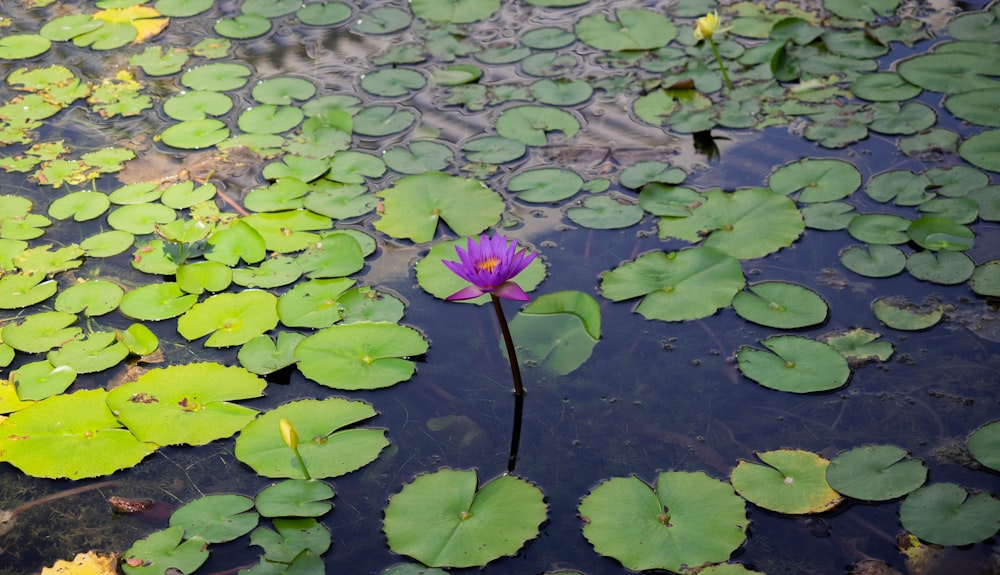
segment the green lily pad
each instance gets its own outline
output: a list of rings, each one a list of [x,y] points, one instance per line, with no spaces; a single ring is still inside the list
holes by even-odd
[[[52,41],[61,42],[69,41],[76,36],[86,33],[101,27],[104,23],[102,20],[93,18],[91,14],[79,13],[60,16],[48,21],[39,31],[40,35]]]
[[[79,247],[73,244],[51,251],[52,246],[48,244],[27,249],[14,257],[13,263],[24,274],[52,275],[59,272],[78,268],[82,263],[81,257],[84,251]]]
[[[89,237],[80,242],[79,246],[84,250],[86,255],[90,257],[110,257],[123,252],[133,246],[134,239],[134,235],[128,232],[119,230],[110,230],[110,231],[99,233]]]
[[[243,132],[253,134],[277,134],[286,132],[298,126],[304,117],[302,110],[295,106],[266,104],[247,109],[241,113],[237,120],[237,124]]]
[[[225,347],[244,344],[251,339],[275,327],[278,323],[277,298],[269,292],[253,290],[248,290],[237,293],[216,294],[193,306],[178,319],[177,326],[178,332],[189,340],[194,340],[206,335],[211,334],[204,344],[208,347]]]
[[[927,251],[912,254],[907,260],[906,269],[917,279],[944,285],[953,285],[963,283],[971,277],[975,269],[975,264],[970,257],[961,252],[948,251],[934,252]]]
[[[117,365],[127,357],[129,353],[128,348],[118,340],[117,332],[91,332],[83,339],[68,342],[59,348],[48,353],[47,358],[52,365],[57,367],[68,367],[78,374],[95,373],[108,369]]]
[[[184,540],[184,527],[176,526],[156,531],[144,538],[138,540],[123,554],[122,569],[127,575],[150,575],[157,572],[165,572],[171,568],[190,573],[198,569],[209,557],[208,543],[197,537]],[[132,566],[129,561],[135,562],[138,566]]]
[[[518,358],[527,365],[536,366],[560,375],[566,375],[583,365],[589,358],[600,337],[600,311],[598,303],[589,295],[576,291],[561,291],[542,295],[522,309],[510,322],[510,330],[518,346]]]
[[[363,34],[389,34],[403,29],[410,25],[412,19],[408,11],[394,7],[378,7],[359,14],[352,29]]]
[[[467,238],[437,242],[424,257],[416,264],[415,268],[418,284],[427,292],[440,299],[445,299],[449,296],[468,286],[467,282],[459,277],[440,262],[444,260],[457,261],[455,246],[466,247]],[[546,276],[546,267],[540,258],[536,257],[524,270],[513,279],[524,291],[529,292],[534,291]],[[462,303],[469,303],[480,305],[490,302],[490,297],[485,294],[476,298],[467,300],[461,300]]]
[[[481,77],[483,72],[481,68],[472,65],[463,64],[449,66],[433,71],[432,78],[434,83],[441,86],[454,86],[472,83],[476,81]]]
[[[833,348],[827,344],[803,337],[786,335],[769,337],[760,343],[770,351],[765,351],[744,345],[737,353],[738,368],[747,377],[768,388],[797,393],[808,393],[836,389],[845,384],[850,376],[850,369],[845,358]]]
[[[596,48],[609,51],[638,50],[648,50],[664,46],[676,36],[677,32],[673,22],[658,12],[640,9],[619,9],[614,12],[616,20],[612,21],[604,13],[594,14],[581,18],[575,26],[575,33],[583,42]]]
[[[129,60],[129,66],[140,67],[147,76],[166,76],[175,74],[181,71],[188,62],[190,55],[186,49],[177,47],[165,49],[160,46],[149,46],[143,52],[133,55]]]
[[[906,231],[910,226],[911,222],[905,218],[890,214],[858,214],[852,218],[847,229],[851,236],[860,241],[872,244],[903,244],[909,240]]]
[[[904,528],[923,540],[938,545],[967,545],[981,541],[994,535],[1000,527],[1000,501],[986,492],[971,496],[967,491],[960,486],[952,483],[936,483],[919,489],[909,494],[900,507],[900,520]]]
[[[140,356],[144,356],[152,354],[159,346],[158,339],[149,328],[142,324],[137,323],[129,326],[126,330],[119,332],[122,343],[126,346],[131,353]]]
[[[298,573],[324,573],[323,560],[319,557],[328,550],[331,544],[331,534],[325,526],[310,518],[275,518],[271,521],[277,532],[260,526],[251,533],[250,541],[251,545],[259,546],[265,551],[256,567],[244,571],[248,575],[268,575],[275,572]]]
[[[230,96],[223,93],[211,90],[193,90],[179,93],[163,101],[163,112],[169,117],[179,121],[186,121],[201,120],[211,116],[220,116],[227,113],[233,108],[234,104]]]
[[[850,246],[840,252],[841,261],[847,269],[866,277],[889,277],[900,273],[906,266],[907,261],[906,256],[901,250],[891,245],[875,244],[866,247],[858,246]]]
[[[10,373],[10,382],[14,385],[18,399],[22,401],[31,401],[40,400],[64,392],[75,381],[77,374],[72,367],[65,365],[55,366],[47,360],[26,363]]]
[[[831,462],[827,469],[826,476],[830,486],[840,493],[856,499],[868,501],[882,501],[894,499],[910,493],[925,483],[927,475],[927,467],[918,459],[909,459],[907,450],[889,445],[866,445],[839,453]]]
[[[1000,470],[1000,421],[995,421],[990,423],[983,425],[970,435],[968,442],[968,448],[970,452],[977,461],[990,468],[996,470]]]
[[[886,361],[890,358],[894,351],[893,345],[889,342],[876,340],[881,337],[880,333],[872,332],[862,328],[856,328],[823,336],[821,340],[828,344],[846,358],[850,364],[856,366],[869,360]]]
[[[244,496],[233,494],[214,494],[203,496],[188,503],[174,511],[170,518],[170,527],[183,529],[185,538],[197,540],[203,543],[221,543],[233,540],[251,531],[259,522],[259,515],[253,511],[254,500]]]
[[[117,470],[134,466],[156,449],[155,445],[138,441],[132,433],[122,427],[105,403],[107,393],[103,388],[53,396],[34,404],[31,409],[15,412],[0,423],[0,449],[4,454],[4,460],[30,475],[39,477],[79,479],[110,474]]]
[[[216,62],[197,67],[187,71],[180,78],[180,83],[191,89],[198,90],[227,91],[238,89],[245,85],[252,72],[249,67],[241,64]]]
[[[344,22],[350,17],[352,9],[350,5],[342,2],[318,2],[303,5],[296,13],[297,17],[302,23],[313,26],[332,26]]]
[[[415,70],[404,68],[385,68],[362,76],[360,84],[364,90],[374,95],[384,97],[398,97],[423,88],[427,82],[423,74]]]
[[[534,203],[555,203],[573,196],[583,187],[583,180],[578,174],[570,170],[559,168],[542,168],[521,172],[512,177],[508,182],[507,189],[517,194],[517,198],[522,201]]]
[[[270,20],[262,15],[251,13],[245,13],[229,18],[224,18],[220,19],[214,24],[213,29],[217,35],[227,38],[238,39],[247,39],[262,36],[270,31],[272,25]]]
[[[299,369],[306,377],[323,385],[337,389],[375,389],[390,386],[410,378],[415,369],[412,357],[427,352],[428,344],[417,330],[396,324],[377,322],[357,322],[352,324],[335,325],[310,335],[296,346],[295,353]]]
[[[18,273],[8,273],[0,277],[0,309],[16,309],[28,307],[46,300],[58,291],[58,282],[54,280],[43,281],[44,274]]]
[[[213,119],[200,119],[184,121],[169,127],[162,132],[160,136],[162,142],[175,148],[184,149],[202,149],[210,147],[228,138],[230,134],[229,129],[224,122]]]
[[[261,515],[267,517],[320,517],[332,509],[332,504],[326,501],[334,497],[334,490],[327,484],[320,481],[291,479],[277,483],[263,489],[255,496],[255,506]]]
[[[800,450],[776,450],[755,453],[766,465],[741,460],[731,473],[731,481],[737,493],[758,506],[781,513],[794,514],[819,513],[835,508],[844,498],[831,488],[826,479],[828,460],[812,452]]]
[[[644,210],[657,216],[674,217],[688,217],[704,200],[701,194],[690,188],[662,184],[654,182],[643,185],[638,198],[639,204]]]
[[[825,321],[829,313],[829,309],[825,301],[813,291],[803,286],[786,282],[771,281],[750,284],[745,291],[738,292],[731,303],[737,314],[751,322],[779,329],[794,329],[817,325]]]
[[[83,332],[79,327],[68,327],[78,320],[75,314],[56,311],[41,312],[26,316],[19,323],[7,323],[0,331],[0,337],[4,343],[17,350],[29,353],[41,353],[46,352],[78,337]]]
[[[72,42],[79,47],[89,47],[94,50],[112,50],[133,42],[138,36],[138,29],[130,23],[106,21],[101,27],[74,37]]]
[[[400,109],[390,105],[368,106],[360,111],[354,118],[354,132],[360,135],[372,137],[380,137],[402,132],[410,128],[416,121],[416,116],[408,110]]]
[[[241,220],[255,229],[263,239],[267,250],[282,253],[289,253],[303,250],[318,241],[320,237],[311,231],[330,229],[332,223],[329,218],[306,210],[297,209],[278,212],[251,214]]]
[[[170,223],[178,218],[175,210],[158,203],[149,203],[147,204],[134,204],[121,206],[108,214],[108,224],[115,229],[125,231],[137,235],[152,234],[155,230],[157,225]]]
[[[672,166],[666,163],[655,161],[645,161],[631,165],[623,171],[619,177],[619,183],[626,188],[635,189],[644,188],[649,183],[666,184],[663,188],[671,187],[676,184],[680,184],[686,179],[687,175],[683,169]]]
[[[561,78],[553,79],[546,78],[534,82],[531,86],[531,93],[538,102],[545,104],[557,106],[572,106],[584,103],[590,99],[593,93],[593,89],[590,84],[582,80]]]
[[[792,200],[785,196],[764,188],[748,188],[729,193],[721,190],[712,190],[703,194],[704,202],[695,208],[690,216],[679,218],[661,218],[658,226],[660,238],[678,238],[692,243],[703,242],[703,246],[715,249],[739,259],[751,259],[765,256],[791,244],[801,235],[805,228],[801,214]]]
[[[842,160],[806,158],[781,167],[769,176],[768,185],[773,191],[783,195],[799,192],[798,201],[805,203],[828,202],[846,198],[861,186],[861,173],[851,164]]]
[[[351,323],[360,321],[383,322],[397,322],[401,320],[404,314],[404,303],[396,297],[389,294],[379,292],[367,286],[360,286],[347,291],[338,301],[347,308],[343,319],[343,323]]]
[[[935,216],[923,216],[910,223],[907,229],[907,235],[911,240],[924,249],[933,250],[963,251],[973,247],[975,235],[972,230],[947,218]]]
[[[212,246],[212,250],[205,255],[206,259],[219,262],[229,266],[236,266],[241,259],[247,263],[251,264],[259,262],[266,257],[266,244],[260,232],[243,220],[238,220],[230,224],[228,228],[217,228],[206,241]]]
[[[469,23],[487,19],[500,8],[500,0],[411,0],[410,6],[415,16],[432,22],[444,22],[456,24]]]
[[[883,297],[872,302],[872,310],[875,315],[882,323],[891,328],[906,331],[916,331],[930,328],[941,320],[943,316],[943,311],[941,305],[920,306],[912,304],[901,298],[893,297]]]
[[[124,290],[115,283],[104,280],[90,280],[73,285],[61,291],[55,301],[55,310],[72,313],[82,313],[90,317],[103,315],[116,310],[124,294]]]
[[[566,214],[569,219],[580,226],[593,229],[620,229],[630,227],[640,222],[644,213],[642,208],[630,199],[623,196],[598,195],[585,198],[580,206],[567,207]]]
[[[1000,82],[994,76],[1000,75],[1000,63],[996,62],[989,54],[982,51],[963,52],[959,58],[955,53],[943,53],[935,51],[914,56],[896,64],[896,70],[907,82],[928,90],[949,94],[1000,87]]]
[[[498,134],[503,137],[520,141],[529,146],[545,146],[548,142],[548,134],[555,131],[561,131],[567,139],[571,138],[580,130],[580,124],[569,112],[553,107],[525,105],[505,109],[496,120],[495,127]]]
[[[540,525],[546,518],[547,507],[541,490],[524,480],[511,475],[503,475],[486,483],[477,490],[478,477],[475,471],[442,469],[436,472],[420,475],[391,498],[385,510],[383,529],[393,552],[412,557],[431,567],[460,567],[481,566],[500,557],[514,555],[526,542],[538,535]]]
[[[123,297],[119,307],[121,312],[131,318],[139,320],[154,321],[175,317],[184,313],[198,301],[198,295],[188,294],[182,291],[177,283],[167,282],[168,283],[149,284],[127,292]]]
[[[958,93],[948,96],[944,102],[945,107],[954,115],[960,119],[983,126],[1000,127],[1000,111],[997,106],[990,104],[1000,99],[1000,87],[995,87]]]
[[[74,221],[78,222],[91,220],[100,216],[109,208],[110,202],[107,195],[99,192],[79,191],[64,195],[54,200],[49,206],[48,215],[59,220],[65,220],[72,216]]]
[[[316,279],[299,284],[278,298],[277,307],[278,316],[282,324],[292,327],[326,328],[341,320],[344,312],[343,306],[337,299],[355,284],[355,280],[343,278],[335,279]]]
[[[410,143],[407,147],[401,146],[392,147],[384,152],[382,158],[387,166],[393,170],[405,174],[416,174],[444,170],[454,159],[454,152],[448,147],[437,142],[419,140]]]
[[[1000,259],[994,259],[977,265],[972,275],[970,283],[970,287],[972,291],[980,295],[987,296],[1000,297]]]
[[[262,396],[266,382],[255,375],[239,367],[228,367],[212,363],[194,363],[147,371],[136,380],[115,388],[108,394],[107,403],[122,423],[132,431],[140,440],[162,445],[184,444],[201,445],[233,435],[253,419],[258,411],[231,403],[231,401]],[[207,381],[212,381],[211,387],[203,384]]]
[[[715,249],[701,247],[672,252],[655,251],[643,254],[634,260],[602,274],[600,286],[601,295],[613,301],[620,301],[645,296],[634,311],[649,319],[659,319],[665,321],[683,321],[710,316],[719,309],[728,306],[736,294],[746,282],[738,260]]]
[[[278,333],[276,342],[267,335],[260,335],[250,340],[241,347],[237,357],[241,365],[251,372],[262,375],[266,375],[287,367],[295,363],[294,350],[298,343],[307,336],[298,333],[282,331]]]
[[[658,475],[655,491],[635,476],[606,480],[584,497],[579,507],[579,514],[584,520],[583,534],[598,553],[617,559],[628,569],[636,571],[652,569],[681,572],[688,566],[724,561],[745,541],[748,522],[744,501],[734,493],[731,485],[700,472],[662,472]]]
[[[943,153],[952,153],[957,152],[959,145],[959,135],[953,131],[941,128],[932,128],[920,134],[898,138],[899,150],[911,158],[931,158],[936,157]]]
[[[906,135],[915,134],[933,126],[937,120],[936,112],[927,105],[917,102],[907,102],[901,105],[896,102],[884,102],[873,105],[874,112],[873,119],[869,126],[870,131],[886,134],[898,135]]]
[[[922,89],[908,82],[895,72],[879,72],[871,74],[866,74],[855,79],[850,88],[857,97],[867,100],[881,102],[885,101],[894,102],[908,100],[917,96],[921,93]]]
[[[256,267],[235,269],[233,273],[233,283],[247,288],[273,288],[288,285],[299,279],[303,273],[302,267],[296,258],[283,256],[269,258]]]
[[[526,144],[518,140],[496,136],[484,136],[466,141],[462,148],[466,158],[472,162],[479,162],[493,164],[499,164],[520,159],[526,152]]]
[[[376,412],[368,403],[333,397],[323,400],[307,399],[290,402],[264,413],[244,428],[236,441],[235,456],[265,477],[303,478],[297,459],[283,440],[279,428],[279,420],[285,419],[292,423],[300,438],[298,450],[311,476],[317,478],[341,476],[360,468],[375,460],[383,448],[389,445],[384,429],[368,428],[343,428],[375,416]]]
[[[377,204],[377,199],[373,193],[369,193],[368,185],[348,184],[322,179],[310,184],[310,191],[303,201],[303,206],[316,213],[336,219],[349,219],[372,212]]]
[[[365,183],[365,178],[378,178],[384,174],[386,167],[382,159],[366,153],[351,151],[344,151],[336,153],[330,161],[330,172],[324,177],[335,182],[361,184]]]
[[[32,58],[48,51],[51,46],[51,40],[41,35],[31,34],[12,34],[0,38],[0,58],[11,60],[18,60]]]
[[[187,293],[200,294],[207,290],[211,292],[221,292],[230,286],[232,282],[232,269],[218,262],[210,261],[198,261],[193,263],[186,263],[178,266],[176,270],[176,277],[178,286]]]
[[[461,178],[438,172],[430,172],[401,178],[391,187],[376,194],[384,199],[384,211],[381,218],[375,223],[375,228],[395,238],[408,238],[415,242],[426,242],[433,239],[440,219],[445,221],[451,229],[461,236],[469,236],[478,234],[496,223],[504,209],[504,203],[500,196],[477,180]]]

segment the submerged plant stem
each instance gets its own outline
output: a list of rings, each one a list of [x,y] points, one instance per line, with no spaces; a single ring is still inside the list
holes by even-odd
[[[721,71],[723,77],[729,90],[733,91],[733,85],[728,75],[727,70],[722,60],[716,44],[710,35],[707,39],[712,49]]]
[[[505,344],[510,365],[513,382],[516,395],[520,396],[524,395],[524,391],[520,373],[519,366],[512,337],[500,303],[500,299],[495,295],[491,293],[490,295],[501,329]]]

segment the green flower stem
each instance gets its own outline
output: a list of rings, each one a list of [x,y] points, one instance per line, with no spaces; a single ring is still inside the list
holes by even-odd
[[[300,454],[298,449],[294,447],[293,452],[303,473],[306,480],[311,480],[311,476],[308,471],[303,459]]]
[[[502,332],[509,360],[514,387],[516,395],[520,396],[524,395],[524,391],[515,350],[511,334],[501,306],[499,298],[491,293],[490,295]]]
[[[707,39],[712,49],[716,59],[720,67],[721,72],[729,90],[733,91],[733,85],[728,75],[727,70],[722,60],[716,44],[710,35]]]

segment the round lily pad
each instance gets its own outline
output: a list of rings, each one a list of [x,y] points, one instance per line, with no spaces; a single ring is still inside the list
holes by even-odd
[[[600,337],[600,310],[596,300],[584,293],[575,291],[561,291],[542,295],[519,312],[510,322],[510,331],[518,346],[517,355],[521,361],[560,375],[565,375],[577,369],[589,359]]]
[[[307,337],[296,346],[295,353],[299,370],[307,377],[320,384],[338,389],[373,389],[387,387],[410,378],[415,370],[414,362],[409,357],[421,355],[427,351],[428,345],[420,333],[411,328],[390,323],[374,322],[357,322],[352,324],[337,325],[321,330]]]
[[[4,460],[30,475],[39,477],[79,479],[110,474],[117,470],[134,466],[157,448],[154,444],[141,442],[130,432],[123,428],[106,404],[107,393],[103,388],[53,396],[37,403],[29,410],[16,411],[0,423],[0,449],[4,454]]]
[[[203,496],[188,503],[174,511],[170,518],[170,527],[182,527],[186,538],[211,543],[219,543],[231,541],[249,532],[258,524],[259,516],[253,509],[253,500],[245,496],[233,494],[214,494]]]
[[[919,306],[910,303],[901,298],[889,297],[882,297],[872,302],[872,309],[875,315],[882,323],[894,329],[909,331],[916,331],[929,328],[938,323],[943,317],[942,306]]]
[[[644,297],[634,310],[648,319],[659,319],[665,321],[684,321],[708,316],[729,305],[736,294],[746,282],[737,259],[711,248],[701,247],[672,252],[655,251],[640,255],[634,260],[602,274],[600,289],[603,296],[614,301],[621,301],[640,297]]]
[[[241,113],[237,120],[239,128],[244,132],[252,134],[277,134],[289,131],[299,125],[304,117],[302,110],[295,106],[266,104],[247,109]]]
[[[216,294],[193,306],[180,317],[177,323],[178,332],[190,341],[211,334],[203,345],[209,347],[225,347],[244,344],[251,339],[275,327],[279,321],[276,308],[277,298],[269,292],[256,290],[248,290],[237,293],[228,293]]]
[[[36,313],[26,316],[18,323],[7,323],[0,331],[0,337],[4,343],[17,350],[29,353],[37,353],[46,352],[76,338],[83,331],[77,327],[68,327],[77,321],[76,314],[57,311]]]
[[[62,196],[54,200],[49,206],[48,215],[59,220],[64,220],[71,217],[78,222],[91,220],[98,217],[104,213],[110,205],[110,201],[107,195],[99,192],[85,191],[77,191]]]
[[[731,481],[737,493],[758,506],[781,513],[794,514],[819,513],[833,508],[842,501],[843,497],[831,488],[825,479],[829,460],[809,451],[784,449],[766,452],[760,452],[756,454],[766,465],[741,460],[731,474]]]
[[[681,572],[686,566],[725,561],[746,540],[747,519],[744,501],[735,494],[731,485],[700,472],[663,472],[658,475],[655,490],[634,476],[606,480],[584,497],[579,507],[579,514],[584,520],[583,534],[598,553],[617,559],[628,569],[635,571],[659,569]]]
[[[225,123],[214,119],[199,119],[184,121],[169,127],[161,133],[161,140],[166,144],[175,148],[184,149],[201,149],[213,146],[229,137],[230,133]]]
[[[99,316],[116,310],[124,294],[124,290],[115,283],[104,280],[89,280],[71,286],[60,292],[55,301],[55,310],[73,313],[83,312],[88,316]]]
[[[858,274],[867,277],[888,277],[898,274],[906,267],[906,255],[899,249],[891,245],[875,244],[866,247],[858,246],[851,246],[841,251],[840,258],[845,267]]]
[[[983,263],[976,266],[971,278],[970,285],[972,291],[980,295],[989,296],[1000,297],[1000,259],[995,259]]]
[[[241,64],[217,62],[193,68],[182,75],[180,81],[186,87],[197,90],[229,91],[237,89],[245,85],[252,72],[250,68]]]
[[[58,290],[58,282],[54,280],[42,281],[45,275],[39,274],[9,273],[0,277],[0,309],[16,309],[28,307],[41,302],[56,294]]]
[[[77,374],[70,366],[66,365],[55,366],[47,360],[26,363],[10,373],[9,380],[15,386],[17,398],[22,401],[30,401],[41,400],[63,392],[75,381]]]
[[[481,566],[500,557],[513,555],[529,540],[537,536],[540,524],[545,520],[547,508],[543,494],[537,487],[514,475],[503,475],[486,483],[477,489],[478,478],[475,471],[442,469],[436,472],[420,475],[391,498],[385,510],[383,529],[393,552],[412,557],[430,567],[464,567]]]
[[[579,192],[583,185],[583,179],[575,172],[560,168],[541,168],[518,173],[508,181],[507,189],[517,194],[517,198],[522,201],[534,203],[555,203],[568,198]]]
[[[450,148],[438,142],[418,140],[410,143],[407,147],[399,146],[390,148],[384,152],[382,158],[387,166],[395,171],[405,174],[415,174],[433,171],[445,170],[454,159],[454,153]]]
[[[354,285],[355,280],[342,278],[316,279],[299,284],[278,298],[277,310],[281,323],[290,327],[299,327],[322,328],[328,327],[341,320],[344,312],[343,305],[338,302],[338,298]]]
[[[385,68],[362,76],[360,83],[362,88],[366,91],[377,96],[386,97],[398,97],[422,88],[426,85],[426,78],[418,71],[406,68]]]
[[[122,561],[122,570],[128,575],[140,575],[144,572],[139,570],[143,567],[147,568],[160,569],[165,572],[171,568],[190,573],[196,571],[208,558],[210,553],[204,540],[197,538],[184,540],[184,527],[176,526],[156,531],[134,543],[122,556],[128,559]],[[138,562],[142,567],[138,568],[131,567],[127,561]]]
[[[927,469],[919,459],[910,459],[906,450],[890,445],[865,445],[841,453],[831,461],[826,473],[830,485],[838,492],[853,498],[868,501],[883,501],[900,497],[920,487],[926,481]]]
[[[489,18],[500,6],[500,0],[411,0],[410,7],[416,17],[433,22],[444,22],[456,24],[469,23]]]
[[[803,286],[785,282],[772,281],[749,284],[746,290],[737,293],[732,302],[733,307],[737,314],[749,321],[770,327],[782,329],[793,329],[817,325],[825,321],[829,313],[829,309],[825,301],[813,291]]]
[[[416,116],[408,110],[385,105],[367,107],[360,111],[354,118],[354,132],[360,135],[372,137],[380,137],[408,130],[416,121]]]
[[[969,249],[973,246],[975,235],[973,231],[967,227],[956,223],[948,218],[936,216],[923,216],[910,223],[907,229],[907,234],[909,238],[922,248],[929,250],[939,250],[962,251]]]
[[[621,196],[615,197],[608,195],[597,195],[584,198],[581,206],[574,206],[567,208],[566,214],[569,219],[580,226],[593,229],[620,229],[630,227],[640,222],[644,214],[643,209],[632,200]]]
[[[180,121],[199,120],[204,119],[208,116],[220,116],[230,111],[234,105],[232,99],[227,95],[218,91],[206,90],[193,90],[180,93],[164,100],[163,105],[163,111],[167,116]]]
[[[767,183],[773,191],[785,195],[799,191],[798,200],[803,203],[828,202],[846,198],[861,186],[861,173],[851,164],[842,160],[806,158],[783,166],[770,175]]]
[[[873,176],[864,190],[868,196],[880,202],[894,201],[895,205],[908,206],[919,205],[932,198],[934,194],[928,190],[932,189],[933,183],[927,175],[914,173],[906,170],[890,170]]]
[[[276,341],[267,335],[261,335],[252,339],[242,346],[237,356],[241,365],[251,372],[263,375],[269,374],[289,366],[295,363],[294,350],[299,341],[307,336],[298,333],[282,331],[278,333]]]
[[[640,9],[619,9],[614,11],[614,21],[603,12],[583,17],[576,23],[575,33],[582,41],[598,49],[611,51],[632,50],[648,50],[664,46],[676,36],[677,32],[673,22],[658,12]]]
[[[261,515],[267,517],[318,517],[324,515],[332,508],[332,504],[326,501],[334,497],[333,487],[321,481],[298,479],[290,479],[272,485],[261,490],[255,497],[255,506]]]
[[[124,295],[120,304],[120,309],[123,314],[134,319],[150,321],[155,321],[178,316],[185,312],[198,301],[198,296],[193,294],[187,294],[174,282],[148,284],[128,292]]]
[[[526,144],[518,140],[496,136],[485,136],[469,140],[463,145],[462,149],[468,161],[499,164],[519,159],[526,153]]]
[[[108,257],[116,255],[125,251],[132,246],[135,238],[132,233],[121,230],[110,230],[110,231],[99,233],[89,237],[80,242],[80,247],[85,250],[86,255],[90,257]]]
[[[916,278],[922,280],[944,285],[953,285],[963,283],[971,277],[975,268],[975,263],[965,253],[950,251],[932,252],[926,251],[912,254],[907,260],[906,269]]]
[[[33,34],[11,34],[0,38],[0,58],[12,60],[28,59],[42,54],[48,51],[51,46],[51,40],[41,35]]]
[[[254,38],[265,34],[270,31],[272,25],[270,20],[262,15],[250,13],[246,13],[229,18],[224,18],[220,19],[214,24],[213,29],[217,34],[225,38],[242,39]]]
[[[890,101],[895,102],[907,100],[915,97],[921,93],[921,88],[908,82],[894,72],[878,72],[860,76],[851,84],[851,89],[857,97],[872,101]]]
[[[990,468],[996,470],[1000,470],[1000,421],[995,421],[979,427],[969,438],[968,443],[968,448],[970,452],[977,461]]]
[[[903,244],[909,240],[906,231],[909,227],[911,222],[905,218],[890,214],[858,214],[852,218],[848,226],[848,233],[857,240],[871,244]]]
[[[322,400],[307,399],[290,402],[264,413],[244,428],[236,441],[235,454],[238,459],[253,468],[257,473],[266,477],[304,478],[296,456],[283,440],[279,427],[280,420],[285,419],[292,423],[300,439],[298,450],[312,478],[336,477],[352,472],[375,460],[383,448],[389,445],[384,429],[368,428],[344,428],[375,416],[376,412],[368,403],[335,397]]]
[[[670,164],[656,161],[645,161],[631,165],[623,171],[619,177],[619,183],[626,188],[635,189],[643,188],[647,184],[652,183],[672,185],[681,183],[686,179],[687,175],[683,169],[671,166]],[[660,216],[669,214],[656,214]]]
[[[985,492],[970,496],[968,492],[960,486],[952,483],[938,483],[929,485],[910,493],[900,506],[900,518],[902,526],[924,541],[940,545],[967,545],[981,541],[994,535],[1000,527],[1000,500]]]
[[[548,142],[548,134],[555,131],[561,131],[567,138],[571,138],[580,130],[580,124],[570,113],[558,108],[543,106],[524,105],[505,109],[496,120],[495,127],[498,134],[504,137],[520,141],[529,146],[545,146]]]
[[[54,366],[61,367],[68,367],[78,374],[96,373],[115,366],[127,357],[129,351],[127,347],[118,340],[117,333],[113,331],[106,332],[91,332],[83,339],[67,342],[58,349],[51,351],[47,356],[48,361]]]
[[[1000,87],[975,90],[951,95],[946,98],[944,103],[946,108],[959,119],[983,126],[1000,127],[1000,109],[991,103],[1000,99]]]
[[[231,401],[260,397],[266,384],[264,380],[240,367],[228,367],[213,363],[194,363],[147,371],[136,380],[115,388],[109,393],[107,402],[118,418],[141,440],[163,445],[185,444],[202,445],[234,434],[248,424],[256,416],[257,410],[235,404]]]
[[[351,6],[342,2],[318,2],[303,5],[296,13],[297,18],[304,24],[315,26],[332,26],[343,22],[349,18],[351,14]]]
[[[401,178],[391,187],[378,193],[383,199],[384,205],[382,216],[375,224],[375,228],[397,238],[408,238],[415,242],[425,242],[433,240],[438,224],[441,219],[460,236],[471,236],[480,233],[496,223],[504,209],[503,199],[478,180],[461,178],[438,172],[429,172]]]
[[[850,369],[846,360],[841,354],[827,344],[810,339],[796,336],[784,335],[770,337],[760,343],[770,351],[765,351],[747,346],[742,346],[737,353],[738,367],[745,376],[768,388],[797,393],[806,393],[831,390],[840,387],[846,383],[850,375]]]

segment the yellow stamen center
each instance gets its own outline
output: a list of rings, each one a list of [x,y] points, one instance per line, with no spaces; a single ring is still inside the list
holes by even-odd
[[[482,270],[488,271],[489,273],[493,273],[500,263],[500,259],[496,257],[490,257],[483,260],[476,261],[476,267]]]

